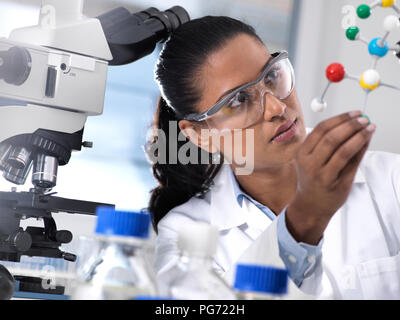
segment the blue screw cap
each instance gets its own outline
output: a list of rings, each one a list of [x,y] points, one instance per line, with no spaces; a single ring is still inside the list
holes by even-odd
[[[96,209],[97,219],[97,223],[95,232],[98,234],[107,235],[125,236],[130,237],[148,238],[149,234],[150,220],[150,215],[146,212],[119,211],[109,207],[100,207]]]
[[[236,276],[234,286],[234,288],[240,291],[257,292],[269,294],[286,294],[288,287],[288,272],[286,269],[282,269],[268,266],[252,265],[242,264],[238,264],[236,268]]]

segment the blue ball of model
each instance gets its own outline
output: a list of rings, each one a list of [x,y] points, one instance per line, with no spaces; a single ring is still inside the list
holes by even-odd
[[[389,47],[387,41],[383,40],[384,39],[377,37],[379,38],[374,38],[369,44],[368,49],[370,54],[373,55],[381,57],[383,57],[388,53],[389,49]]]

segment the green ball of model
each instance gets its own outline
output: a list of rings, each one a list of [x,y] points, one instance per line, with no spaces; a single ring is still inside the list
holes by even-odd
[[[360,31],[358,27],[354,26],[349,28],[346,30],[346,37],[350,40],[356,40],[356,38]]]
[[[365,4],[361,4],[357,9],[357,14],[359,18],[363,19],[367,19],[371,14],[371,10],[370,6],[369,6]]]

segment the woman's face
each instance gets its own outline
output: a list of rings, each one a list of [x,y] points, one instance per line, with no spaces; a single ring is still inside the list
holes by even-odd
[[[242,139],[234,139],[231,146],[222,144],[218,148],[224,154],[235,154],[235,149],[241,148],[243,156],[249,142],[246,138],[245,130],[254,128],[254,170],[260,170],[266,168],[275,167],[292,161],[298,148],[306,136],[305,126],[301,107],[294,89],[286,100],[280,100],[269,94],[264,95],[264,114],[258,121],[246,129],[242,129]],[[225,92],[257,79],[266,63],[271,56],[265,46],[249,35],[239,35],[231,40],[222,48],[209,56],[206,62],[201,68],[198,79],[201,84],[202,96],[197,107],[199,113],[207,110],[214,105]],[[285,142],[271,141],[279,127],[293,120],[297,120],[297,130],[294,137]],[[214,123],[214,129],[223,129],[223,124]],[[259,104],[261,109],[261,100]]]

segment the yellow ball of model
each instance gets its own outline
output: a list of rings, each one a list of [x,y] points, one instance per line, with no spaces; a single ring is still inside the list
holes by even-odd
[[[375,70],[373,69],[372,69],[365,71],[362,75],[360,81],[360,85],[363,89],[374,90],[379,86],[380,82],[380,77],[379,73]]]
[[[381,6],[384,7],[384,8],[393,6],[393,5],[395,1],[396,0],[382,0],[382,2]]]

